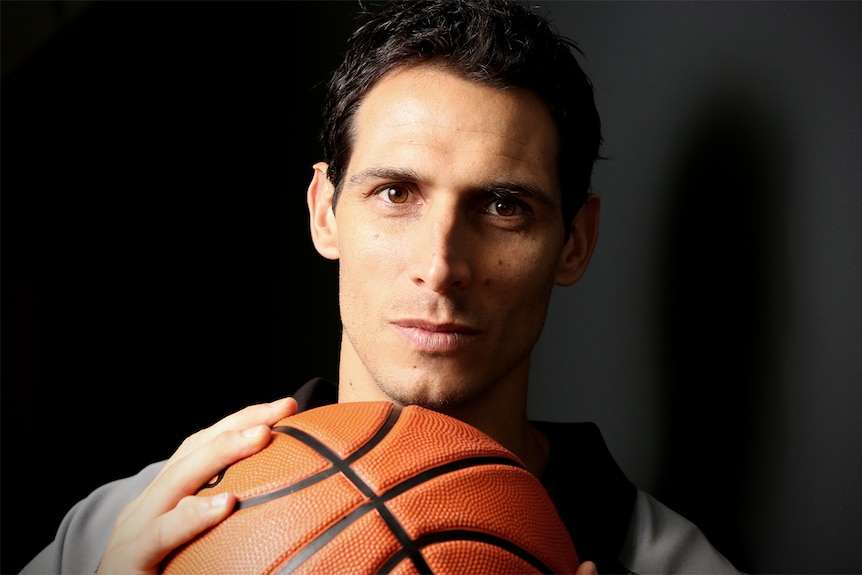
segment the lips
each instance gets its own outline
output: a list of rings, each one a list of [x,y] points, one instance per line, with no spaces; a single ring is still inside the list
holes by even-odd
[[[422,320],[408,319],[395,321],[390,324],[397,333],[418,351],[433,354],[446,354],[458,352],[475,341],[479,330],[466,325],[452,322],[442,323],[435,323]]]

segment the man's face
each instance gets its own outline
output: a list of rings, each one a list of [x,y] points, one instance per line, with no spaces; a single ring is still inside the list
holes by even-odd
[[[557,132],[547,109],[531,92],[519,90],[502,91],[468,82],[438,69],[422,66],[395,70],[382,78],[369,92],[356,113],[354,147],[336,210],[317,210],[319,221],[327,220],[326,240],[314,239],[325,256],[340,259],[340,308],[344,331],[340,380],[342,393],[354,399],[382,399],[437,408],[464,403],[500,388],[526,386],[529,356],[542,328],[554,283],[573,283],[566,258],[573,242],[564,233],[557,165]],[[318,165],[316,180],[325,170]]]

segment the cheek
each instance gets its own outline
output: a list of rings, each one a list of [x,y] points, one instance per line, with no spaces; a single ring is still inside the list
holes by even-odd
[[[391,241],[386,235],[365,227],[356,227],[339,236],[340,272],[342,285],[354,290],[380,291],[399,270],[404,258],[405,242]],[[386,280],[386,284],[382,284],[380,280]]]
[[[556,269],[556,260],[548,257],[549,251],[536,243],[519,250],[514,249],[507,251],[495,253],[491,264],[486,271],[487,275],[482,279],[485,285],[498,284],[505,289],[510,290],[511,295],[522,294],[529,298],[535,297],[539,294],[549,292],[554,284]]]
[[[556,262],[548,259],[547,252],[539,253],[532,252],[522,258],[495,257],[492,275],[485,280],[485,289],[498,295],[489,297],[496,302],[496,312],[501,314],[512,333],[516,331],[525,335],[534,332],[536,336],[543,324],[553,290],[555,278]]]

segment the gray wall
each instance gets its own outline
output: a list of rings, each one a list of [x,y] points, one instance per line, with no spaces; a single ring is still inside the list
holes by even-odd
[[[550,419],[580,418],[598,421],[622,468],[643,487],[694,519],[744,568],[759,572],[862,572],[862,416],[862,35],[862,3],[846,2],[544,2],[562,32],[578,42],[595,85],[609,159],[598,166],[593,190],[602,196],[601,237],[589,271],[577,286],[557,290],[535,360],[531,414]]]

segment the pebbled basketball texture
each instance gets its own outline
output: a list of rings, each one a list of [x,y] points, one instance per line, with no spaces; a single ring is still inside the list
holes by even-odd
[[[416,406],[399,408],[388,402],[360,402],[323,406],[283,419],[274,426],[272,442],[260,452],[229,467],[198,492],[206,496],[231,491],[239,500],[233,515],[171,554],[163,564],[166,575],[269,574],[406,574],[469,575],[551,573],[573,573],[580,564],[574,546],[544,487],[513,454],[476,428],[450,417]]]

